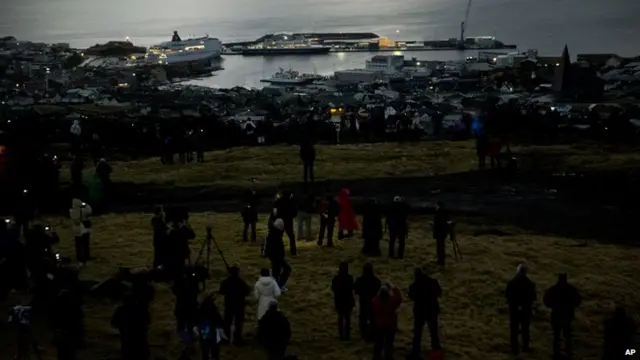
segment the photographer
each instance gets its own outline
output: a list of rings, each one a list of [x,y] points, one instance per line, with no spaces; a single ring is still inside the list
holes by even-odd
[[[195,233],[188,223],[188,215],[185,209],[175,209],[171,212],[168,220],[171,222],[171,228],[168,235],[167,244],[167,254],[166,265],[167,269],[171,274],[180,275],[184,272],[185,262],[189,259],[190,255],[189,241],[195,239]]]
[[[265,252],[271,263],[272,269],[272,276],[278,283],[282,291],[286,291],[285,285],[291,273],[291,268],[285,259],[285,251],[283,241],[283,235],[285,228],[284,223],[282,219],[276,219],[266,239]]]
[[[92,207],[77,198],[72,199],[72,207],[69,211],[75,238],[75,247],[77,260],[81,266],[85,266],[87,261],[90,260],[90,241],[92,224],[90,217],[92,214]]]

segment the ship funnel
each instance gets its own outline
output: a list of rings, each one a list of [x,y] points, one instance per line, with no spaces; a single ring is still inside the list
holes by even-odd
[[[179,35],[178,36],[178,31],[176,31],[174,30],[173,36],[172,38],[172,42],[177,42],[181,41],[181,39]]]

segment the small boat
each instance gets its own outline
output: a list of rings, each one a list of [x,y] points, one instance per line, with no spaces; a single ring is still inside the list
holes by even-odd
[[[288,70],[281,69],[277,72],[269,79],[264,79],[260,81],[262,82],[269,83],[278,85],[300,85],[312,82],[315,79],[299,75],[299,72],[290,69]]]

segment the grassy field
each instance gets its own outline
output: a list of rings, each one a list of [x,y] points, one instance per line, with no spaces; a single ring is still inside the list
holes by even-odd
[[[424,266],[441,282],[443,289],[441,325],[443,343],[448,359],[508,359],[508,322],[503,292],[507,281],[512,277],[519,262],[526,261],[530,266],[532,279],[537,283],[539,296],[554,283],[557,271],[567,271],[571,282],[578,287],[585,299],[575,322],[575,337],[576,359],[599,359],[602,334],[601,324],[616,302],[629,306],[637,316],[640,305],[637,261],[640,249],[599,244],[577,247],[565,239],[530,235],[520,229],[488,224],[480,218],[458,219],[458,239],[464,258],[459,263],[452,260],[450,247],[447,268],[441,271],[434,263],[435,248],[427,227],[429,217],[412,217],[406,259],[389,261],[385,256],[371,260],[381,280],[395,282],[406,294],[414,266]],[[298,242],[299,256],[289,259],[293,269],[288,292],[281,297],[281,307],[292,323],[293,337],[289,352],[303,359],[353,360],[370,358],[372,347],[359,340],[341,342],[337,340],[336,317],[333,311],[330,282],[340,260],[350,261],[352,275],[358,275],[366,258],[360,255],[361,239],[342,241],[335,249],[318,248],[315,243]],[[152,259],[150,214],[106,215],[95,218],[92,254],[98,258],[82,271],[81,278],[98,280],[111,276],[117,266],[148,266]],[[229,262],[239,264],[244,279],[252,286],[261,268],[269,265],[266,260],[258,256],[259,245],[241,243],[241,227],[238,214],[202,213],[192,215],[190,221],[198,236],[191,251],[197,253],[206,225],[213,224],[214,233]],[[85,307],[88,345],[79,359],[117,359],[118,337],[108,324],[116,304],[89,300]],[[181,347],[174,330],[173,297],[166,285],[158,285],[156,299],[152,307],[152,323],[150,338],[153,356],[163,359],[176,359]],[[532,342],[535,352],[522,358],[533,359],[548,359],[551,342],[548,310],[538,303],[532,325]],[[245,332],[250,343],[244,348],[225,347],[222,359],[262,359],[263,355],[251,339],[255,329],[255,302],[250,298]],[[396,342],[398,350],[396,359],[403,359],[409,348],[411,333],[411,303],[405,302],[400,309],[400,329]],[[67,219],[44,219],[58,231],[62,240],[58,250],[64,254],[73,255],[72,237]],[[217,289],[224,272],[222,262],[215,256],[213,278],[207,289]],[[496,226],[510,234],[506,236],[473,236],[477,231]],[[259,239],[267,233],[263,214],[259,226]],[[39,342],[47,345],[49,335],[41,332]],[[48,347],[45,358],[50,360],[54,353]],[[314,234],[319,224],[314,218]],[[428,344],[428,335],[424,336],[424,345]]]
[[[245,188],[251,186],[262,188],[277,186],[284,183],[299,182],[303,176],[297,146],[278,145],[267,147],[242,147],[206,153],[204,164],[195,163],[184,165],[163,166],[156,157],[137,161],[113,162],[114,171],[112,178],[115,182],[152,183],[173,186],[213,186],[227,188]],[[474,141],[450,142],[433,142],[326,145],[316,145],[317,158],[315,170],[316,180],[349,180],[394,177],[421,177],[462,172],[477,169]],[[523,166],[559,170],[598,170],[633,167],[640,159],[640,154],[633,149],[618,149],[590,144],[569,146],[515,146],[511,149],[523,157]],[[63,178],[70,176],[66,168],[62,173]]]

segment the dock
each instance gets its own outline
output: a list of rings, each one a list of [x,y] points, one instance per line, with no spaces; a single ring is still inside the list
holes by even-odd
[[[372,53],[385,52],[410,52],[433,51],[465,51],[470,50],[474,51],[489,50],[506,50],[517,49],[517,45],[505,45],[499,48],[493,47],[480,47],[460,49],[456,47],[395,47],[373,48],[332,48],[329,53],[357,53],[368,52]],[[242,55],[241,51],[224,50],[221,55]],[[265,56],[280,56],[278,53],[273,55],[262,55]],[[311,54],[303,54],[307,56]]]

